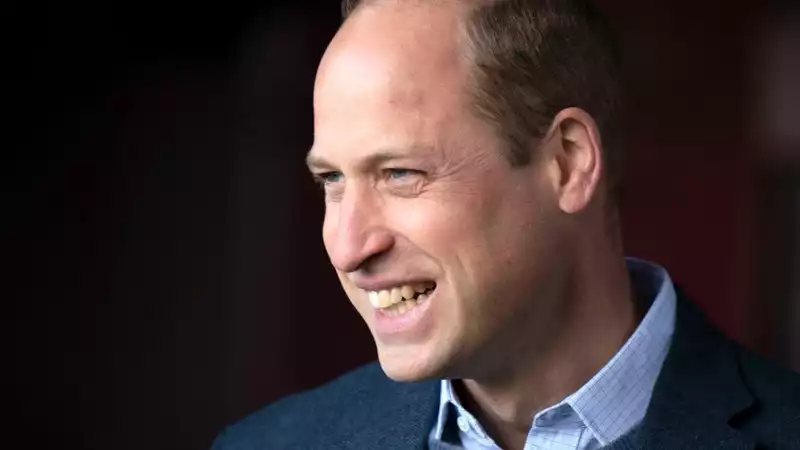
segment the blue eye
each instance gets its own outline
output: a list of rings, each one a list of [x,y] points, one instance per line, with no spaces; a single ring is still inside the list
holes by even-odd
[[[389,178],[395,179],[399,179],[407,177],[413,175],[418,172],[408,169],[388,169]]]
[[[322,173],[315,175],[315,179],[316,179],[318,183],[324,185],[341,182],[344,175],[340,172],[333,171],[329,172]]]

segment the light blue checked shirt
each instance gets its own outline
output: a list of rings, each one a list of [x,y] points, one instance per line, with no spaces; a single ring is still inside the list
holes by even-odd
[[[652,394],[652,390],[669,348],[674,326],[676,303],[676,293],[668,272],[659,266],[642,260],[627,258],[627,266],[635,284],[651,303],[645,316],[633,334],[613,358],[590,380],[575,392],[557,404],[539,412],[535,417],[524,446],[525,450],[543,449],[554,450],[589,450],[603,447],[625,434],[643,419]],[[461,443],[456,447],[468,450],[498,450],[499,448],[474,417],[461,404],[449,379],[441,382],[441,395],[437,422],[431,432],[430,440],[440,443],[446,430],[450,436],[456,431]]]

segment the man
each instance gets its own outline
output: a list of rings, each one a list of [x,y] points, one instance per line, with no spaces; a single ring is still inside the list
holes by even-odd
[[[344,3],[345,21],[323,57],[314,89],[315,141],[306,162],[324,188],[326,204],[322,238],[343,287],[375,338],[379,361],[313,391],[284,399],[224,431],[213,445],[217,449],[465,449],[800,448],[800,382],[797,375],[771,366],[722,337],[675,288],[663,267],[623,257],[615,200],[619,168],[618,121],[614,53],[600,20],[578,0],[501,0],[495,1],[367,0]]]

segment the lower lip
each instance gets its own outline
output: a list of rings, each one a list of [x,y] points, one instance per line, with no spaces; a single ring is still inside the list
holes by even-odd
[[[432,319],[431,306],[437,297],[438,289],[435,289],[431,295],[421,304],[408,311],[404,314],[399,316],[391,316],[378,309],[374,309],[374,318],[375,330],[377,334],[383,342],[400,341],[408,341],[424,337]]]

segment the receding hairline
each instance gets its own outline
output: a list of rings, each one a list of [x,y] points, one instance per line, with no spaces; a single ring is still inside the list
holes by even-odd
[[[363,8],[383,5],[388,4],[408,6],[450,6],[457,5],[460,13],[460,20],[466,18],[468,14],[478,7],[490,4],[499,0],[345,0],[341,2],[341,14],[344,21]]]
[[[454,13],[454,23],[452,39],[453,49],[464,78],[462,87],[468,97],[472,98],[480,88],[475,77],[476,73],[476,54],[475,41],[471,38],[469,29],[472,16],[479,8],[501,0],[345,0],[341,2],[342,6],[343,26],[352,18],[365,9],[386,6],[439,7],[451,7]]]
[[[532,155],[531,146],[546,136],[546,130],[559,110],[572,106],[584,109],[596,120],[603,142],[603,157],[607,165],[611,189],[616,191],[620,179],[622,154],[620,132],[621,96],[619,82],[619,55],[613,35],[604,17],[593,6],[591,0],[556,0],[542,0],[541,6],[536,2],[506,2],[502,0],[343,0],[341,4],[344,23],[360,11],[380,5],[414,6],[457,5],[457,51],[466,63],[466,86],[473,98],[473,112],[492,125],[507,147],[505,151],[513,165],[526,165]],[[533,47],[523,49],[523,64],[528,70],[518,70],[517,40],[508,40],[521,33],[533,33],[521,36]],[[542,62],[557,66],[550,76],[537,77],[536,73],[545,73],[550,67],[544,67],[545,71],[529,70]],[[523,10],[515,19],[507,14],[513,8],[532,9],[532,3],[537,5],[537,13],[530,16]],[[566,46],[566,63],[554,51],[552,45]],[[531,117],[528,101],[537,103],[538,116]],[[564,26],[575,32],[575,37],[564,40]],[[532,20],[543,29],[526,27],[527,20]],[[579,72],[563,71],[565,64],[575,66]],[[581,78],[580,73],[598,75],[589,77],[591,81]],[[496,28],[513,20],[509,28]],[[492,17],[505,12],[505,17]],[[539,45],[546,45],[540,54]]]

